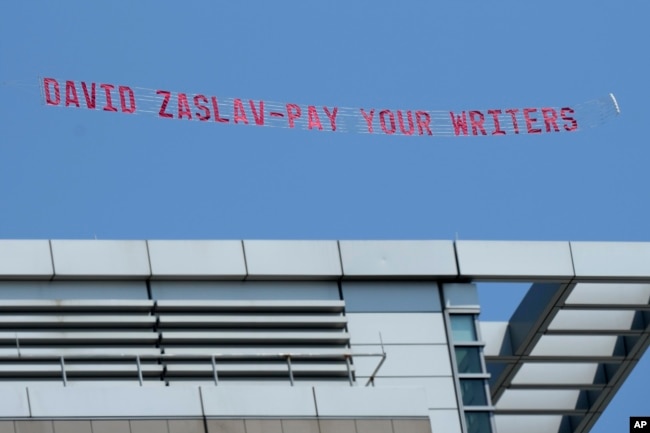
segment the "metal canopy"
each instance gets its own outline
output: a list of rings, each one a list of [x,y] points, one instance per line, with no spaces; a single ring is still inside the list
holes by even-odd
[[[593,278],[575,277],[564,281],[549,283],[533,282],[527,294],[505,327],[485,327],[488,341],[485,352],[487,367],[491,373],[490,388],[499,433],[507,433],[521,428],[521,422],[536,418],[546,431],[555,431],[559,433],[588,432],[642,356],[650,343],[650,281],[645,282],[623,278],[594,282]]]

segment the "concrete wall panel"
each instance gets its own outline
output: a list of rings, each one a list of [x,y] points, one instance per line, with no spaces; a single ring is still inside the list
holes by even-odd
[[[16,420],[14,424],[16,433],[54,433],[53,424],[52,420]]]
[[[93,433],[90,420],[54,420],[53,423],[54,433]]]

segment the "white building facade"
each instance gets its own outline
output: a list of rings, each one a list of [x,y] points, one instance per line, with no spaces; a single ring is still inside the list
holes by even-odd
[[[463,241],[316,241],[221,240],[217,241],[0,240],[0,433],[346,433],[449,433],[588,432],[650,344],[650,243]],[[528,282],[531,287],[509,322],[479,322],[478,284]]]

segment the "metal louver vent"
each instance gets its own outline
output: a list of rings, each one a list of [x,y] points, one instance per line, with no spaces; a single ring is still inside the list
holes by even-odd
[[[203,301],[97,300],[9,300],[0,304],[0,381],[56,381],[68,384],[80,381],[129,381],[168,383],[194,381],[254,381],[259,380],[304,381],[353,381],[353,370],[343,301]]]

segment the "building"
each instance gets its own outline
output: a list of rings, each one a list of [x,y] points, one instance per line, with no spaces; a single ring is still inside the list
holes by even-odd
[[[452,433],[587,432],[650,344],[650,243],[451,241],[208,241],[0,240],[0,433]],[[530,289],[508,323],[479,322],[478,284],[530,282]]]

